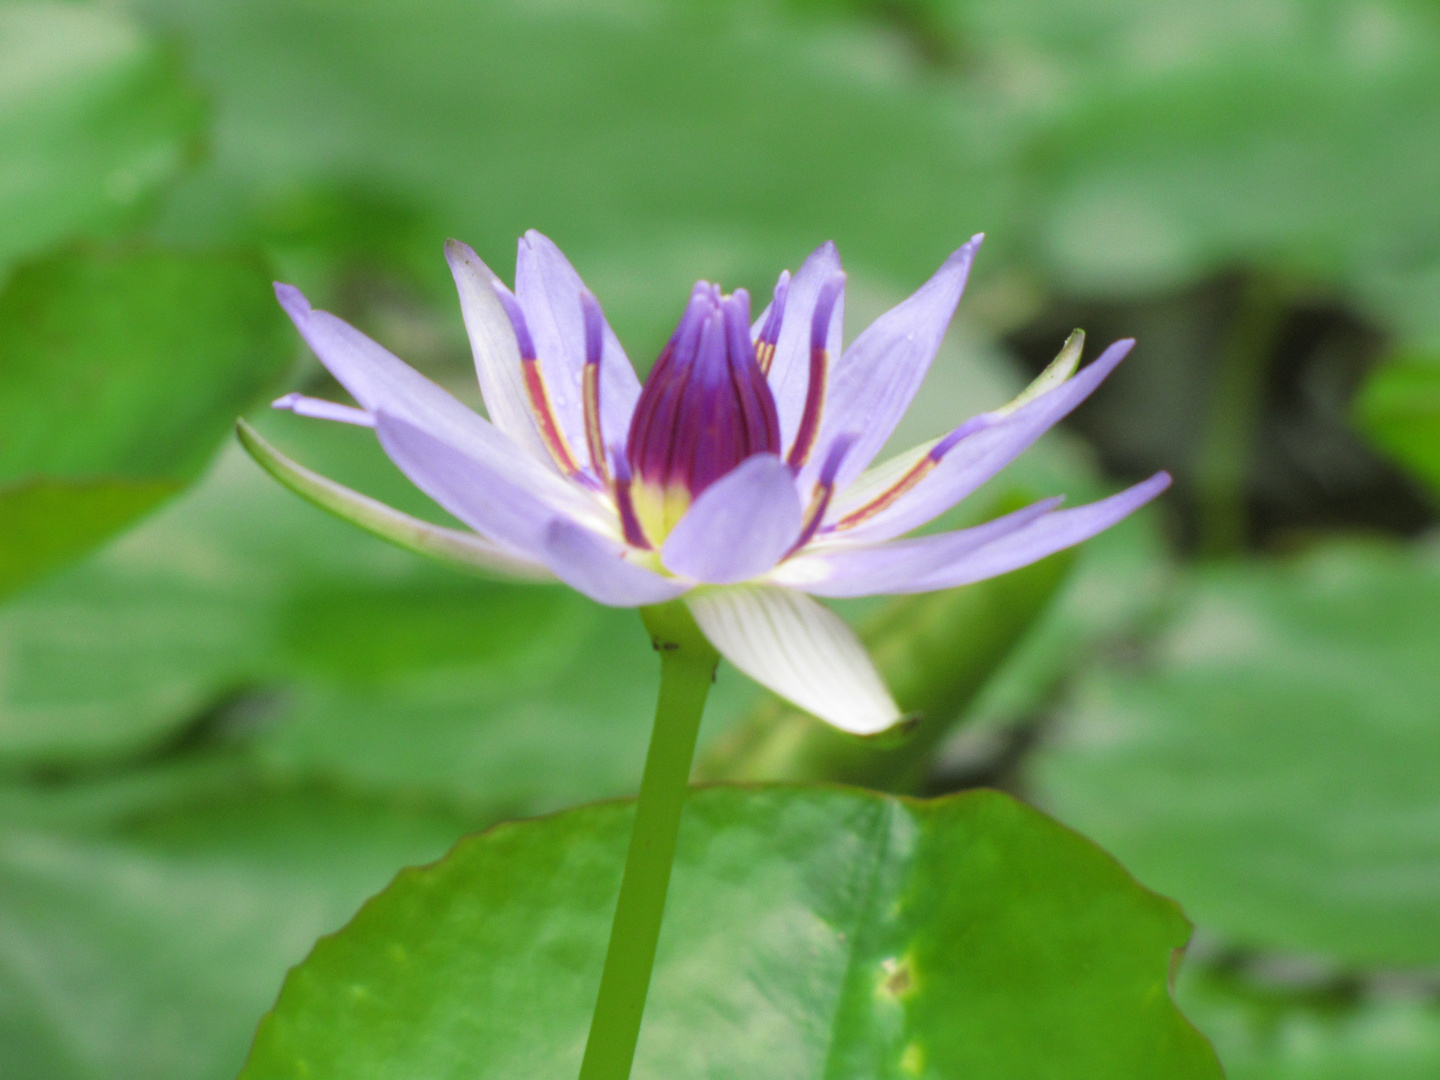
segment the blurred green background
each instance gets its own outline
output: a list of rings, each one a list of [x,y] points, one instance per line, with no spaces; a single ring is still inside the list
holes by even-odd
[[[508,275],[515,238],[532,226],[556,239],[599,295],[637,365],[650,363],[696,277],[762,291],[824,239],[837,240],[852,278],[847,337],[917,285],[973,231],[989,234],[954,330],[896,442],[931,436],[1006,398],[1081,325],[1095,345],[1136,335],[1135,357],[1076,416],[961,510],[971,520],[1054,491],[1082,500],[1164,467],[1178,479],[1166,500],[1081,550],[995,582],[906,601],[848,605],[906,705],[927,713],[911,744],[863,753],[721,670],[697,771],[707,779],[836,779],[925,794],[989,784],[1015,792],[1102,843],[1147,885],[1178,899],[1199,926],[1176,992],[1237,1080],[1403,1080],[1440,1075],[1440,469],[1440,10],[1426,0],[728,0],[724,2],[529,0],[120,0],[93,4],[0,2],[0,1075],[18,1080],[216,1080],[233,1075],[287,968],[395,873],[490,823],[634,790],[657,679],[638,619],[553,588],[499,586],[450,574],[328,519],[265,477],[228,437],[240,412],[296,459],[422,516],[444,519],[401,479],[365,433],[265,412],[267,398],[291,388],[337,394],[270,299],[270,279],[290,280],[470,402],[479,403],[441,244],[456,235]]]

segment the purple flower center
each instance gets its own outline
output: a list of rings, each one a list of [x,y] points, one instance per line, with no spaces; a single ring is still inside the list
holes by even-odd
[[[749,295],[744,289],[723,297],[718,287],[702,281],[695,286],[679,325],[652,369],[634,410],[624,454],[635,483],[632,494],[635,522],[651,545],[659,542],[698,495],[754,453],[780,453],[780,430],[774,399],[750,338]]]

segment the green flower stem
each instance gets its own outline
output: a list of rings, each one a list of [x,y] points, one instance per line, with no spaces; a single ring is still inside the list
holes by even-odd
[[[657,711],[636,810],[635,820],[593,1019],[580,1072],[580,1080],[629,1080],[663,916],[677,838],[702,713],[719,657],[680,601],[640,609],[661,661],[661,682]]]

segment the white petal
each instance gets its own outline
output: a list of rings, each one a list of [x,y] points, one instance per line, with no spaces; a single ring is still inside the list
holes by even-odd
[[[751,678],[837,728],[858,735],[875,734],[896,724],[903,716],[858,638],[845,622],[827,608],[797,591],[769,586],[745,585],[696,590],[683,598],[704,634],[725,658]]]
[[[471,345],[479,383],[488,414],[496,427],[549,467],[554,462],[538,434],[524,389],[520,357],[513,329],[492,287],[497,277],[469,246],[451,239],[444,249],[458,290],[464,320]]]

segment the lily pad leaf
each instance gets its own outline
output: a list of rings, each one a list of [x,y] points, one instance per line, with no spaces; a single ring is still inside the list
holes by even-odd
[[[59,254],[18,269],[0,297],[0,594],[88,550],[199,474],[237,415],[282,377],[290,361],[280,317],[271,301],[263,260],[244,254],[201,254],[133,249]]]
[[[199,95],[184,78],[174,52],[156,44],[114,6],[50,3],[11,3],[0,6],[0,182],[0,266],[77,235],[106,232],[132,221],[154,192],[174,177],[195,154],[204,111]]]
[[[1176,905],[1142,889],[1109,856],[1035,811],[992,791],[921,803],[845,789],[713,788],[698,791],[687,806],[674,881],[634,1077],[742,1076],[755,1078],[809,1076],[1024,1078],[1220,1078],[1211,1048],[1180,1014],[1166,989],[1172,954],[1186,943],[1189,927]],[[338,1076],[361,1080],[495,1076],[516,1080],[573,1075],[579,1066],[633,816],[632,804],[613,802],[498,828],[463,842],[432,867],[404,872],[339,934],[322,940],[288,979],[275,1009],[262,1023],[242,1080]]]
[[[1239,946],[1323,957],[1351,966],[1433,964],[1440,960],[1440,836],[1432,826],[1440,809],[1435,763],[1440,757],[1440,663],[1440,548],[1331,543],[1288,565],[1242,564],[1201,570],[1178,599],[1175,618],[1147,665],[1099,670],[1083,682],[1029,776],[1042,803],[1113,851],[1149,885],[1177,897],[1206,929]]]
[[[474,823],[451,812],[343,794],[329,787],[278,788],[254,783],[237,770],[228,778],[203,772],[192,782],[135,772],[105,784],[5,789],[0,847],[0,1075],[17,1080],[230,1080],[241,1065],[255,1020],[272,1000],[288,966],[300,960],[315,937],[338,926],[400,866],[434,858]]]

